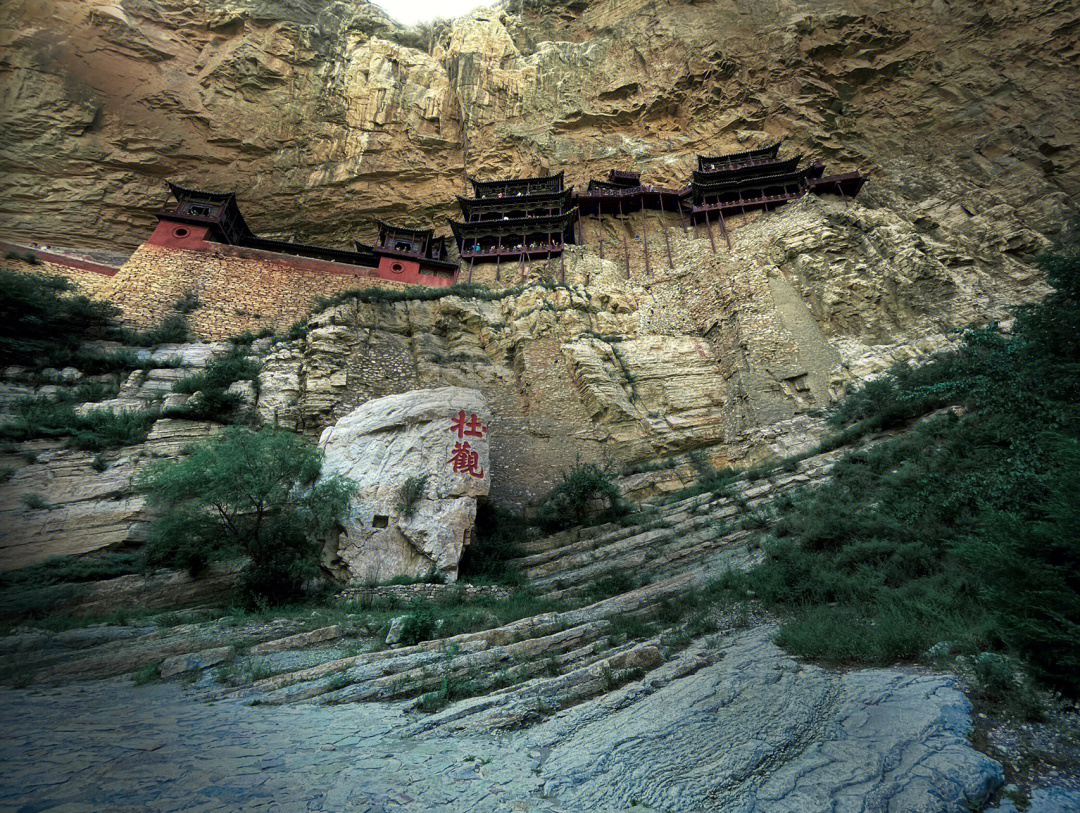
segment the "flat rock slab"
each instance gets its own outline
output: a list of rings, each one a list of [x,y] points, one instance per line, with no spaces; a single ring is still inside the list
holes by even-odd
[[[1000,781],[1001,767],[968,746],[969,706],[950,678],[891,670],[834,671],[798,663],[771,644],[769,629],[756,629],[723,642],[721,662],[655,690],[640,682],[562,712],[533,728],[496,738],[487,734],[405,736],[415,720],[398,704],[247,706],[236,700],[203,701],[174,682],[134,687],[127,680],[77,684],[51,690],[0,690],[0,762],[0,809],[59,810],[377,810],[402,807],[417,811],[565,811],[642,809],[744,811],[966,811]]]
[[[578,706],[526,734],[535,748],[550,749],[542,770],[548,791],[576,809],[627,808],[636,800],[664,810],[785,811],[925,811],[968,810],[968,801],[983,802],[1002,781],[1001,765],[969,747],[970,704],[950,677],[884,669],[842,672],[813,666],[789,657],[771,642],[771,629],[764,626],[723,643],[720,662],[623,708],[619,706],[634,695],[633,689]]]

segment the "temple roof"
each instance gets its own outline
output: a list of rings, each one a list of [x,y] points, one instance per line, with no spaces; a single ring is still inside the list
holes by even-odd
[[[358,251],[351,251],[262,238],[252,235],[237,244],[241,247],[251,248],[303,257],[325,260],[345,264],[372,267],[377,265],[377,258],[369,251],[365,251],[366,247],[361,248],[362,244],[357,244]]]
[[[546,228],[557,227],[558,231],[563,232],[568,226],[572,227],[574,220],[577,216],[577,207],[572,207],[564,212],[551,215],[523,218],[496,220],[483,220],[467,222],[456,221],[450,218],[448,220],[455,237],[459,243],[463,237],[484,233],[491,234],[503,233],[517,236],[526,233],[542,231]]]
[[[387,231],[392,231],[399,234],[408,234],[413,235],[419,238],[428,238],[432,237],[434,233],[434,229],[424,229],[401,226],[389,223],[380,219],[376,219],[380,232]]]
[[[771,158],[776,157],[783,140],[782,139],[768,146],[746,151],[715,156],[698,156],[698,170],[706,171],[706,164],[729,163],[767,157]]]
[[[755,175],[739,178],[726,178],[713,182],[693,183],[693,192],[712,192],[727,189],[747,187],[758,187],[794,181],[802,181],[806,179],[820,177],[824,168],[822,164],[816,163],[802,169],[764,175]]]
[[[474,194],[480,196],[481,189],[490,189],[500,187],[513,188],[530,185],[553,186],[557,192],[563,189],[563,171],[554,175],[540,176],[525,178],[490,180],[485,181],[469,176],[469,180],[474,188]]]
[[[694,170],[693,175],[693,183],[708,183],[732,178],[752,176],[756,173],[766,173],[773,174],[795,169],[803,158],[802,153],[785,159],[768,159],[769,163],[750,166],[742,165],[731,167],[722,167],[710,170]]]
[[[520,198],[514,197],[468,197],[460,195],[455,195],[462,210],[480,208],[497,208],[509,205],[513,205],[524,200],[537,201],[551,200],[567,202],[573,190],[572,186],[564,188],[531,193]]]
[[[235,201],[235,194],[214,192],[193,189],[181,186],[170,181],[166,182],[172,194],[179,199],[183,197],[197,197],[205,199],[209,202],[220,203],[224,202]]]

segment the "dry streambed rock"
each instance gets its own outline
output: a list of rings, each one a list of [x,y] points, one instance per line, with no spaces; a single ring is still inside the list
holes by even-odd
[[[408,392],[368,401],[323,433],[320,443],[325,452],[324,476],[341,475],[352,479],[358,486],[338,537],[328,542],[324,562],[342,579],[368,582],[385,581],[398,576],[422,576],[435,571],[451,582],[457,579],[457,566],[471,533],[476,514],[476,498],[490,492],[490,475],[488,433],[491,415],[481,392],[456,386]]]

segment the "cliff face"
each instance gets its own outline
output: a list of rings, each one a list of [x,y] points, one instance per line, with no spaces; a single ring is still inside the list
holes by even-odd
[[[684,181],[697,152],[713,153],[780,138],[839,169],[860,167],[896,209],[915,213],[927,229],[967,211],[993,219],[998,205],[1037,232],[1053,233],[1080,186],[1080,139],[1073,112],[1080,107],[1080,20],[1075,3],[858,0],[839,6],[820,0],[723,0],[713,3],[648,0],[525,4],[523,14],[484,9],[430,32],[407,31],[365,3],[154,0],[16,0],[6,5],[0,61],[5,138],[0,159],[0,232],[51,244],[133,249],[148,233],[163,178],[177,178],[204,188],[235,189],[256,230],[341,244],[370,232],[373,215],[438,226],[467,175],[500,176],[563,169],[577,185],[613,166],[638,169],[652,182]]]

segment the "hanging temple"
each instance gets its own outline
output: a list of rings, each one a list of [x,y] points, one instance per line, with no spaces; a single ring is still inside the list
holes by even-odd
[[[503,265],[538,260],[562,259],[565,245],[588,243],[585,225],[589,216],[623,215],[647,209],[679,215],[682,228],[704,226],[714,251],[718,247],[713,224],[730,249],[731,244],[725,216],[775,208],[809,193],[856,197],[866,178],[857,171],[825,177],[820,161],[801,167],[802,155],[779,157],[780,142],[763,148],[719,156],[700,156],[689,185],[676,189],[643,184],[637,172],[611,170],[606,180],[591,180],[583,192],[564,186],[562,173],[539,177],[483,181],[471,177],[472,197],[457,196],[461,217],[449,222],[459,259],[449,256],[446,236],[435,236],[433,229],[415,229],[377,221],[378,235],[373,245],[357,242],[351,251],[258,237],[247,225],[233,194],[202,191],[169,183],[169,201],[156,213],[160,223],[148,242],[174,248],[211,250],[223,244],[259,257],[264,252],[334,267],[366,268],[371,276],[406,284],[448,287],[464,276],[471,282],[473,268],[479,263],[495,263],[495,279],[499,280]],[[668,265],[672,263],[670,245],[665,226],[664,236]],[[648,273],[650,260],[646,242],[644,255]]]

